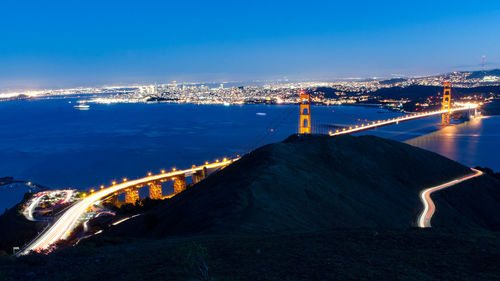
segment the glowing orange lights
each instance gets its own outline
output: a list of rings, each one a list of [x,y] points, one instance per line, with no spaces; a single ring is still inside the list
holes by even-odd
[[[447,82],[444,82],[443,99],[442,106],[442,110],[447,110],[448,112],[443,113],[442,116],[442,125],[447,126],[445,125],[449,125],[450,117],[451,101],[451,83]]]
[[[310,101],[310,95],[305,93],[305,91],[301,90],[300,95],[300,108],[299,129],[299,134],[310,134],[311,132],[311,122]]]
[[[131,204],[135,204],[136,201],[139,200],[139,190],[135,188],[128,188],[127,190],[126,188],[125,198],[125,202]]]
[[[150,184],[149,189],[149,197],[152,199],[162,199],[162,191],[161,184],[149,183]]]

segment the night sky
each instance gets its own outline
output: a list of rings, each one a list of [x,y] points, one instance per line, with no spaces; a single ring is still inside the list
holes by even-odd
[[[2,1],[0,9],[0,90],[31,88],[107,85],[115,83],[187,81],[244,81],[257,79],[326,80],[353,77],[387,77],[405,75],[424,75],[457,70],[480,69],[482,55],[486,55],[487,68],[500,67],[500,1],[232,1],[104,1],[6,1]]]

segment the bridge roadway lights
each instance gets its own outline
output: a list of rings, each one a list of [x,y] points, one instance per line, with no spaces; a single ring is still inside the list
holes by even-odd
[[[161,183],[166,181],[173,180],[174,182],[174,194],[177,194],[187,189],[186,178],[186,174],[173,177],[166,178],[153,181],[147,183],[149,190],[149,198],[154,199],[163,199]],[[140,199],[139,194],[139,188],[144,187],[146,184],[139,184],[125,189],[125,203],[135,204],[136,201]],[[210,174],[222,168],[211,168],[203,167],[203,169],[191,174],[192,178],[192,182],[195,184],[203,180]],[[124,191],[111,195],[110,201],[116,204],[119,203],[118,199],[118,195]],[[193,169],[197,167],[194,165]],[[149,172],[147,176],[150,176]]]
[[[177,194],[185,190],[186,188],[186,180],[185,175],[179,175],[174,178],[174,194]]]
[[[132,187],[127,189],[126,188],[125,197],[125,203],[128,203],[135,204],[136,201],[139,200],[139,192],[138,188],[134,187]]]
[[[162,190],[161,183],[159,182],[151,182],[149,185],[149,195],[150,199],[156,199],[154,200],[162,199]]]

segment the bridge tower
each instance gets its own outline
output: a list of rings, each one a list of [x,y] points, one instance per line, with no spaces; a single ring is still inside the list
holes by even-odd
[[[149,183],[149,197],[152,199],[162,199],[162,190],[161,183],[159,182],[153,182]]]
[[[134,187],[126,189],[125,198],[125,203],[128,203],[135,204],[136,201],[139,200],[139,190],[136,188],[132,188]]]
[[[449,110],[451,109],[451,83],[447,82],[444,82],[443,100],[442,105],[442,110],[448,110],[448,112],[443,113],[442,116],[442,125],[444,126],[449,125],[450,119],[450,114]]]
[[[305,93],[305,91],[301,90],[300,95],[300,111],[299,130],[299,134],[310,134],[311,132],[311,123],[310,102],[310,95]]]

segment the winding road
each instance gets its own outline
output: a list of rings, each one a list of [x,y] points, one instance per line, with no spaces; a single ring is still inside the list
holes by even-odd
[[[474,171],[474,174],[462,177],[440,185],[422,190],[420,194],[420,198],[424,208],[418,219],[418,227],[425,228],[431,227],[430,220],[431,222],[432,217],[435,212],[435,205],[431,198],[431,195],[433,192],[441,190],[457,184],[471,179],[479,176],[483,174],[483,172],[476,169],[471,168],[472,171]]]

